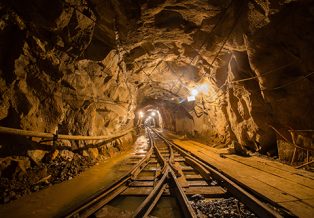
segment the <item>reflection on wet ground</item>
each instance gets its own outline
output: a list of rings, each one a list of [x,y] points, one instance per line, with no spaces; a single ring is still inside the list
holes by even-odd
[[[0,205],[0,217],[54,217],[59,216],[77,204],[102,188],[107,187],[126,173],[133,167],[127,164],[136,153],[145,152],[145,148],[148,146],[147,141],[144,135],[140,135],[134,144],[133,148],[106,160],[88,169],[73,179],[47,188],[40,191],[24,197],[5,205]]]

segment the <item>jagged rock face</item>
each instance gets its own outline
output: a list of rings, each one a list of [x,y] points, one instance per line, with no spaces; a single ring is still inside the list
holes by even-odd
[[[238,1],[194,0],[190,1],[160,0],[130,0],[108,1],[92,0],[87,3],[83,1],[57,1],[47,4],[39,0],[31,1],[5,1],[1,6],[1,46],[0,63],[1,67],[0,86],[1,99],[0,108],[0,125],[40,131],[55,132],[57,128],[65,134],[100,135],[134,125],[133,122],[135,109],[150,104],[161,109],[166,128],[203,137],[215,136],[218,141],[229,144],[233,139],[254,150],[265,151],[276,147],[276,137],[269,125],[273,125],[286,131],[288,128],[299,129],[313,128],[313,85],[313,37],[314,7],[311,1],[244,0]],[[195,102],[186,102],[192,88],[200,89]],[[161,101],[167,106],[160,106]]]
[[[96,16],[89,5],[79,1],[56,1],[47,3],[40,1],[19,1],[0,3],[0,125],[10,127],[35,131],[55,133],[58,129],[59,134],[76,135],[88,135],[95,136],[112,134],[133,127],[133,112],[136,106],[136,90],[134,85],[128,81],[125,71],[119,64],[121,60],[116,50],[111,50],[100,60],[82,58],[89,55],[90,46],[93,42]],[[74,141],[60,140],[55,146],[51,141],[45,142],[35,138],[29,139],[24,137],[5,135],[0,135],[0,173],[1,177],[0,186],[1,193],[0,198],[0,203],[6,203],[23,195],[71,178],[81,172],[85,167],[93,165],[95,161],[110,157],[128,148],[134,142],[134,132],[130,132],[122,137],[105,142],[95,141]],[[90,147],[90,143],[98,146]],[[42,169],[46,172],[41,174]]]
[[[63,6],[57,5],[55,10],[60,9],[59,14],[54,17],[49,17],[45,20],[43,5],[29,9],[30,11],[23,11],[21,5],[17,3],[17,11],[21,10],[25,13],[20,16],[8,10],[6,16],[2,20],[3,50],[2,54],[9,55],[10,45],[12,34],[21,37],[19,52],[14,56],[2,57],[1,86],[2,99],[1,104],[1,124],[24,129],[47,132],[55,132],[58,128],[60,133],[86,135],[107,135],[108,129],[112,132],[123,126],[133,125],[129,122],[132,118],[129,113],[133,110],[135,103],[135,90],[128,82],[118,66],[118,59],[114,51],[102,61],[78,60],[74,57],[85,51],[91,40],[95,23],[90,20],[96,17],[86,5],[75,5],[75,9],[89,12],[90,18],[71,8],[59,2]],[[36,34],[40,31],[47,31],[59,42],[52,41],[44,35]],[[9,30],[16,28],[15,33]],[[37,10],[42,9],[36,15]],[[7,8],[3,8],[4,13]],[[28,18],[23,19],[23,15]],[[29,17],[31,15],[37,18]]]
[[[142,15],[138,23],[137,31],[130,32],[130,39],[125,42],[127,51],[124,58],[127,68],[138,81],[145,78],[139,89],[147,95],[154,99],[166,99],[173,103],[178,99],[185,98],[189,95],[189,90],[202,84],[208,84],[207,90],[198,96],[193,107],[188,103],[179,100],[180,104],[176,107],[169,106],[164,115],[168,128],[181,132],[206,136],[216,136],[221,142],[226,143],[235,140],[252,149],[264,152],[276,147],[276,136],[270,126],[275,126],[286,135],[288,129],[313,129],[313,123],[314,117],[308,108],[313,108],[314,91],[313,86],[313,64],[310,60],[313,55],[313,33],[312,28],[314,19],[313,15],[313,3],[309,1],[266,1],[154,1],[154,4],[149,1],[142,1],[141,6]],[[154,105],[159,106],[158,101]]]

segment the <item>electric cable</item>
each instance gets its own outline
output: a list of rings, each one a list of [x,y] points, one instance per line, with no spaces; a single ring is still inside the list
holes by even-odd
[[[226,44],[238,23],[242,15],[242,13],[244,10],[242,6],[240,4],[240,8],[239,13],[238,13],[234,24],[230,30],[228,34],[223,42],[223,43],[218,51],[210,65],[212,65],[212,67],[218,57],[224,46]],[[203,76],[207,74],[206,71],[203,75]]]
[[[291,62],[289,63],[279,67],[266,72],[267,73],[260,74],[262,75],[258,75],[251,77],[250,77],[243,79],[231,81],[230,83],[236,83],[252,80],[258,78],[260,78],[266,75],[280,72],[279,70],[280,70],[289,66],[296,63],[297,62]]]
[[[211,30],[209,34],[209,36],[213,35],[214,33],[214,32],[218,26],[220,24],[225,20],[227,12],[231,6],[234,0],[231,0],[227,6],[222,12],[221,15],[218,20],[215,24],[213,28]],[[200,54],[198,51],[197,53],[192,59],[190,62],[190,64],[191,66],[195,59],[196,58],[200,56]],[[198,50],[200,51],[206,43],[206,38],[202,43]],[[182,77],[184,73],[180,73],[182,74],[179,76],[177,77],[181,78]],[[204,77],[204,73],[201,77],[201,79],[199,81]],[[212,66],[212,64],[209,65]]]
[[[258,93],[264,91],[272,91],[284,88],[294,84],[309,77],[314,74],[314,71],[306,75],[298,78],[294,80],[278,86],[271,88],[267,88],[267,87],[259,89],[255,89],[255,90],[252,89],[248,90],[251,94]],[[217,96],[217,98],[214,98],[216,99],[209,102],[205,102],[211,104],[212,103],[216,102],[219,98],[223,96],[226,93],[220,93],[222,94],[218,96],[218,92],[215,93],[217,93],[215,97]],[[226,86],[231,83],[225,83],[218,89],[221,90],[222,88],[222,87]]]
[[[314,74],[314,71],[304,76],[298,78],[294,80],[281,85],[273,88],[266,88],[268,87],[260,89],[260,91],[269,91],[281,89],[289,86],[295,83],[305,79]]]
[[[275,72],[278,72],[279,70],[291,65],[295,63],[290,63],[269,71],[263,74],[243,79],[234,81],[226,81],[223,85],[218,88],[217,94],[218,96],[218,91],[227,86],[230,84],[248,81],[253,79],[260,78],[266,75],[271,74]],[[238,14],[237,18],[234,25],[233,25],[224,41],[223,41],[222,45],[218,51],[210,65],[213,66],[214,62],[216,61],[224,46],[227,42],[232,33],[237,25],[242,13],[243,9],[238,13]],[[314,72],[312,72],[302,77],[279,86],[272,88],[262,88],[258,90],[254,90],[258,92],[263,91],[267,91],[276,90],[289,86],[314,74]],[[233,0],[231,0],[227,7],[223,11],[219,19],[215,24],[212,30],[211,30],[210,34],[214,34],[213,33],[218,26],[225,18],[226,13],[231,6],[233,2]],[[103,30],[102,27],[97,24],[96,20],[94,20],[87,16],[81,11],[74,7],[75,6],[69,5],[79,12],[83,14],[95,23],[99,28]],[[146,72],[143,68],[139,70],[142,71],[151,81],[152,82],[157,82],[152,80],[150,76],[151,74],[146,73]],[[190,64],[200,55],[199,53],[194,56],[190,62]],[[206,43],[205,39],[199,48],[200,51]],[[223,93],[217,97],[213,102],[214,102],[223,95],[225,94]],[[167,90],[172,94],[176,96],[177,94],[171,92],[171,91]],[[158,67],[156,66],[155,66],[152,71],[151,73]],[[169,68],[169,69],[173,71],[170,66],[166,63]],[[205,72],[202,76],[209,74]],[[182,84],[182,82],[179,77],[178,79],[180,83],[181,82]],[[139,67],[138,63],[134,62],[137,66],[138,67]],[[127,52],[123,47],[121,48],[126,52]],[[166,90],[167,89],[160,88],[162,89],[166,91]],[[84,96],[87,97],[89,96]]]

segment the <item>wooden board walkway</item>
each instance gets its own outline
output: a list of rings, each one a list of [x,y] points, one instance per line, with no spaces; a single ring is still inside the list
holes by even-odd
[[[169,134],[168,136],[172,137],[174,143],[189,151],[215,167],[223,171],[227,174],[259,193],[265,196],[285,208],[289,210],[294,214],[300,217],[314,217],[314,173],[299,169],[295,169],[294,167],[275,161],[261,157],[256,156],[248,157],[243,157],[235,155],[227,154],[226,149],[216,149],[200,143],[190,140],[183,140]],[[225,153],[224,157],[220,156]]]

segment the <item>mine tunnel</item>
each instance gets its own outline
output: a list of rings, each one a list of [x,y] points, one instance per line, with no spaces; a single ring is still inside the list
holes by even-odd
[[[0,217],[229,217],[314,217],[314,176],[313,172],[314,128],[314,0],[51,0],[1,0],[0,6]]]

